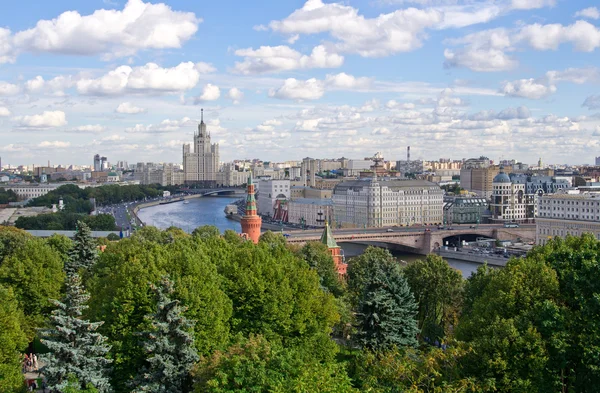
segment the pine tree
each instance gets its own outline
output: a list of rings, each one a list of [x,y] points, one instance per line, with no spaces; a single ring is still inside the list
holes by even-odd
[[[62,302],[55,300],[50,301],[57,307],[51,314],[51,324],[55,327],[44,332],[42,341],[50,351],[44,358],[46,364],[42,371],[48,380],[50,392],[64,392],[70,387],[69,380],[75,378],[80,382],[82,390],[91,384],[101,393],[106,393],[112,390],[108,380],[105,375],[107,366],[112,361],[105,357],[110,348],[106,343],[106,338],[96,331],[104,322],[92,322],[82,319],[82,313],[86,308],[89,295],[84,289],[78,274],[74,273],[67,277],[65,297]]]
[[[74,239],[74,244],[69,252],[67,261],[65,265],[65,270],[68,276],[74,273],[79,273],[80,269],[88,269],[95,264],[98,256],[96,243],[92,237],[90,228],[83,221],[77,221],[77,230]]]
[[[193,324],[183,315],[185,308],[181,307],[178,300],[171,300],[170,296],[173,292],[173,283],[164,276],[158,287],[151,285],[157,297],[157,312],[147,317],[151,322],[152,326],[151,331],[142,333],[144,349],[149,356],[147,360],[147,366],[143,369],[135,383],[134,392],[173,393],[180,393],[187,392],[191,383],[190,372],[195,364],[200,359],[194,346],[194,337],[192,331]]]
[[[398,347],[413,346],[417,343],[416,337],[418,332],[416,316],[417,312],[417,305],[406,280],[396,263],[380,263],[373,271],[372,275],[367,279],[358,300],[357,326],[358,330],[357,341],[363,347],[373,350],[388,349],[394,346]]]

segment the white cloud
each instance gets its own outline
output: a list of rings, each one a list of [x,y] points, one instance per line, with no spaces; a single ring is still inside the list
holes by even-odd
[[[402,109],[411,110],[415,108],[415,104],[413,103],[400,103],[394,100],[390,100],[386,103],[386,107],[389,109]]]
[[[600,95],[592,95],[588,97],[587,97],[582,105],[583,107],[587,107],[589,110],[593,110],[600,109]]]
[[[13,50],[11,32],[9,29],[4,28],[0,27],[0,64],[7,63],[14,63],[16,59],[16,55]]]
[[[372,82],[371,78],[363,77],[356,78],[352,75],[347,74],[343,72],[338,74],[326,76],[325,83],[329,88],[347,90],[354,89],[367,88]]]
[[[106,127],[97,124],[95,125],[85,125],[74,127],[69,130],[71,132],[92,133],[100,133],[106,130]]]
[[[600,69],[595,67],[589,67],[585,68],[568,68],[562,71],[548,71],[546,74],[546,78],[553,83],[557,82],[566,81],[577,84],[582,84],[596,82],[594,83],[600,82]]]
[[[271,132],[276,128],[274,127],[280,126],[284,123],[276,119],[270,119],[272,120],[267,120],[265,121],[261,124],[256,127],[253,131],[260,132]]]
[[[148,124],[150,125],[137,124],[133,127],[129,127],[125,129],[126,132],[133,133],[153,133],[168,132],[177,131],[184,127],[192,127],[197,126],[197,123],[188,117],[183,117],[182,119],[176,120],[166,119],[161,122],[157,124]]]
[[[511,0],[511,8],[514,9],[526,10],[542,8],[548,6],[552,7],[556,4],[556,0]]]
[[[101,140],[104,141],[109,142],[122,141],[126,139],[126,138],[117,134],[113,134],[102,138]]]
[[[232,100],[233,104],[239,104],[243,98],[244,94],[240,89],[233,87],[228,92],[228,98]]]
[[[76,82],[77,89],[79,93],[89,95],[122,95],[128,93],[161,93],[178,92],[190,89],[196,86],[199,80],[200,74],[195,64],[191,62],[183,62],[176,66],[169,68],[163,68],[152,62],[140,67],[120,66],[97,79],[82,78]]]
[[[210,84],[208,84],[204,86],[202,94],[198,97],[197,97],[196,101],[201,102],[212,101],[217,100],[220,96],[220,89],[218,86],[208,83]]]
[[[302,100],[313,100],[321,98],[325,91],[323,82],[314,78],[309,79],[305,81],[294,79],[296,78],[287,78],[283,85],[277,89],[271,89],[268,96],[281,99]]]
[[[533,48],[537,50],[556,50],[560,44],[569,42],[574,45],[575,49],[579,51],[591,52],[600,46],[600,29],[586,21],[576,21],[574,24],[566,26],[559,24],[550,24],[544,25],[538,24],[528,25],[521,28],[515,39],[526,43]]]
[[[196,69],[199,73],[204,74],[212,73],[216,71],[216,68],[211,64],[203,62],[199,62],[194,65]]]
[[[368,18],[359,14],[357,9],[340,3],[324,3],[320,0],[307,0],[303,7],[296,10],[283,20],[270,22],[269,27],[274,31],[288,35],[328,33],[338,41],[334,44],[337,49],[344,52],[357,53],[365,57],[376,57],[387,56],[394,53],[410,51],[421,46],[424,33],[424,29],[434,26],[442,21],[443,15],[440,11],[432,9],[423,10],[412,8],[402,9],[386,14],[382,14],[374,18]]]
[[[475,33],[453,40],[448,41],[453,44],[464,44],[466,47],[456,50],[445,49],[444,53],[445,61],[444,65],[448,68],[457,67],[464,67],[475,71],[486,72],[511,70],[518,63],[504,52],[511,47],[511,38],[509,32],[502,28],[489,30]]]
[[[12,120],[17,123],[17,127],[30,128],[47,128],[58,127],[63,126],[67,124],[65,112],[61,111],[44,111],[42,114],[30,115],[13,117]]]
[[[580,17],[597,20],[595,19],[600,19],[600,11],[595,7],[590,7],[581,10],[575,13],[574,17]]]
[[[70,146],[70,142],[56,141],[44,141],[40,143],[39,142],[38,147],[43,148],[59,148],[57,149],[65,148]]]
[[[18,85],[9,83],[8,82],[0,81],[0,96],[9,96],[18,94],[20,92],[20,88]]]
[[[244,57],[243,62],[236,62],[234,69],[235,72],[246,75],[275,72],[288,71],[298,69],[323,68],[335,68],[339,67],[343,64],[344,58],[336,53],[329,53],[327,49],[322,45],[314,47],[310,55],[303,55],[299,52],[287,46],[262,46],[255,50],[251,48],[235,50],[235,55]]]
[[[51,20],[39,20],[34,28],[18,32],[8,37],[3,32],[5,39],[10,38],[12,58],[21,52],[29,52],[38,53],[43,52],[74,55],[94,55],[101,54],[108,58],[131,55],[142,49],[156,49],[179,48],[195,34],[201,21],[194,13],[174,11],[164,3],[155,4],[145,3],[141,0],[129,0],[122,10],[97,10],[91,14],[82,16],[76,11],[68,11]]]
[[[27,91],[32,92],[36,92],[40,90],[44,87],[45,83],[43,77],[38,75],[33,79],[29,80],[25,83],[25,87]]]
[[[508,96],[529,98],[530,99],[540,99],[556,92],[556,88],[554,85],[550,85],[545,81],[541,81],[531,78],[527,79],[522,79],[511,82],[505,82],[501,88],[501,92]]]
[[[9,109],[5,107],[0,107],[0,117],[7,117],[11,115],[11,113]]]
[[[134,114],[145,113],[146,109],[139,107],[136,106],[129,102],[124,102],[120,104],[119,105],[116,110],[117,113],[130,114]]]

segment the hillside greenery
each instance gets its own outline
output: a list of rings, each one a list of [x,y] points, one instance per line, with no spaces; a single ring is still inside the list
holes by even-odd
[[[19,356],[42,330],[57,323],[57,299],[68,299],[74,293],[85,293],[85,307],[72,323],[93,325],[106,350],[107,380],[113,392],[170,391],[160,381],[175,378],[177,392],[370,392],[374,393],[527,392],[593,392],[600,383],[600,242],[589,235],[552,240],[547,245],[534,248],[525,258],[511,259],[503,270],[482,266],[467,280],[440,258],[432,255],[402,269],[387,251],[374,248],[349,261],[348,276],[340,280],[327,249],[315,243],[291,248],[281,235],[266,232],[256,246],[230,231],[221,236],[215,227],[200,227],[191,235],[175,227],[163,231],[147,226],[129,238],[111,242],[103,241],[104,251],[89,252],[94,243],[80,238],[75,249],[72,241],[60,236],[38,240],[17,228],[0,227],[0,362],[0,392],[20,392],[23,386]],[[108,385],[95,386],[74,371],[63,375],[64,392],[108,390]],[[70,267],[75,259],[79,260],[77,273]],[[81,274],[81,283],[72,280],[74,274]],[[185,356],[177,360],[178,347]]]

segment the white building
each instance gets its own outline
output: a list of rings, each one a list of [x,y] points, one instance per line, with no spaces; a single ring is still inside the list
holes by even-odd
[[[233,163],[227,163],[222,166],[220,170],[217,174],[217,185],[220,186],[230,187],[239,186],[246,183],[248,179],[248,172],[238,171]]]
[[[342,171],[345,176],[359,176],[360,172],[370,170],[374,162],[370,160],[348,160],[346,167]]]
[[[20,184],[13,184],[1,186],[7,190],[11,190],[16,193],[19,199],[26,200],[32,199],[41,196],[46,195],[47,193],[67,184],[73,184],[81,188],[85,188],[89,186],[75,183],[67,183],[63,182],[61,183],[39,184],[30,184],[26,183]]]
[[[351,227],[371,227],[404,226],[416,224],[441,224],[443,220],[443,192],[438,185],[424,180],[378,180],[374,178],[369,179],[343,182],[335,187],[333,192],[334,218],[337,225]]]
[[[544,195],[539,198],[538,205],[538,216],[536,219],[536,234],[537,244],[543,245],[550,239],[556,236],[564,238],[569,235],[578,236],[584,233],[592,233],[596,238],[600,240],[600,193],[586,193],[580,194],[558,193],[560,194]]]
[[[537,211],[536,201],[537,199],[537,194],[526,194],[526,185],[521,182],[513,182],[509,176],[504,171],[501,165],[500,172],[492,179],[492,193],[490,207],[492,214],[492,220],[497,221],[510,221],[523,222],[529,219],[535,218]]]
[[[185,176],[185,183],[194,183],[199,184],[205,187],[215,187],[217,183],[217,176],[219,164],[219,144],[211,144],[210,132],[207,132],[206,125],[203,121],[203,114],[201,120],[198,126],[198,130],[194,135],[194,141],[193,152],[189,144],[183,144],[183,164]]]
[[[287,204],[288,216],[288,222],[292,223],[323,227],[326,220],[330,222],[333,220],[333,203],[332,199],[308,198],[298,198],[290,200]]]
[[[290,188],[291,190],[290,180],[260,180],[258,183],[258,193],[257,204],[258,214],[271,217],[274,215],[274,209],[277,201],[282,201],[290,199]]]

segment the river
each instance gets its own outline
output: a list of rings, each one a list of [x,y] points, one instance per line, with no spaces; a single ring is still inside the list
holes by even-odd
[[[239,222],[227,219],[223,211],[226,205],[232,203],[240,197],[203,197],[190,199],[188,205],[181,202],[154,206],[142,209],[138,213],[139,218],[145,223],[163,229],[173,226],[178,227],[189,233],[197,227],[205,225],[214,225],[222,232],[228,229],[240,232],[242,227]],[[476,263],[451,259],[447,259],[449,265],[462,272],[464,278],[468,277],[481,265]],[[367,246],[341,243],[341,245],[347,258],[361,254]],[[425,257],[421,255],[393,251],[392,253],[397,259],[410,263]]]
[[[211,225],[215,226],[222,232],[228,229],[240,232],[241,228],[240,223],[226,218],[224,212],[225,206],[241,198],[237,197],[202,197],[190,199],[188,205],[181,202],[153,206],[141,209],[138,213],[138,217],[147,225],[155,226],[161,229],[165,229],[171,226],[178,227],[189,233],[197,227],[205,225]]]

